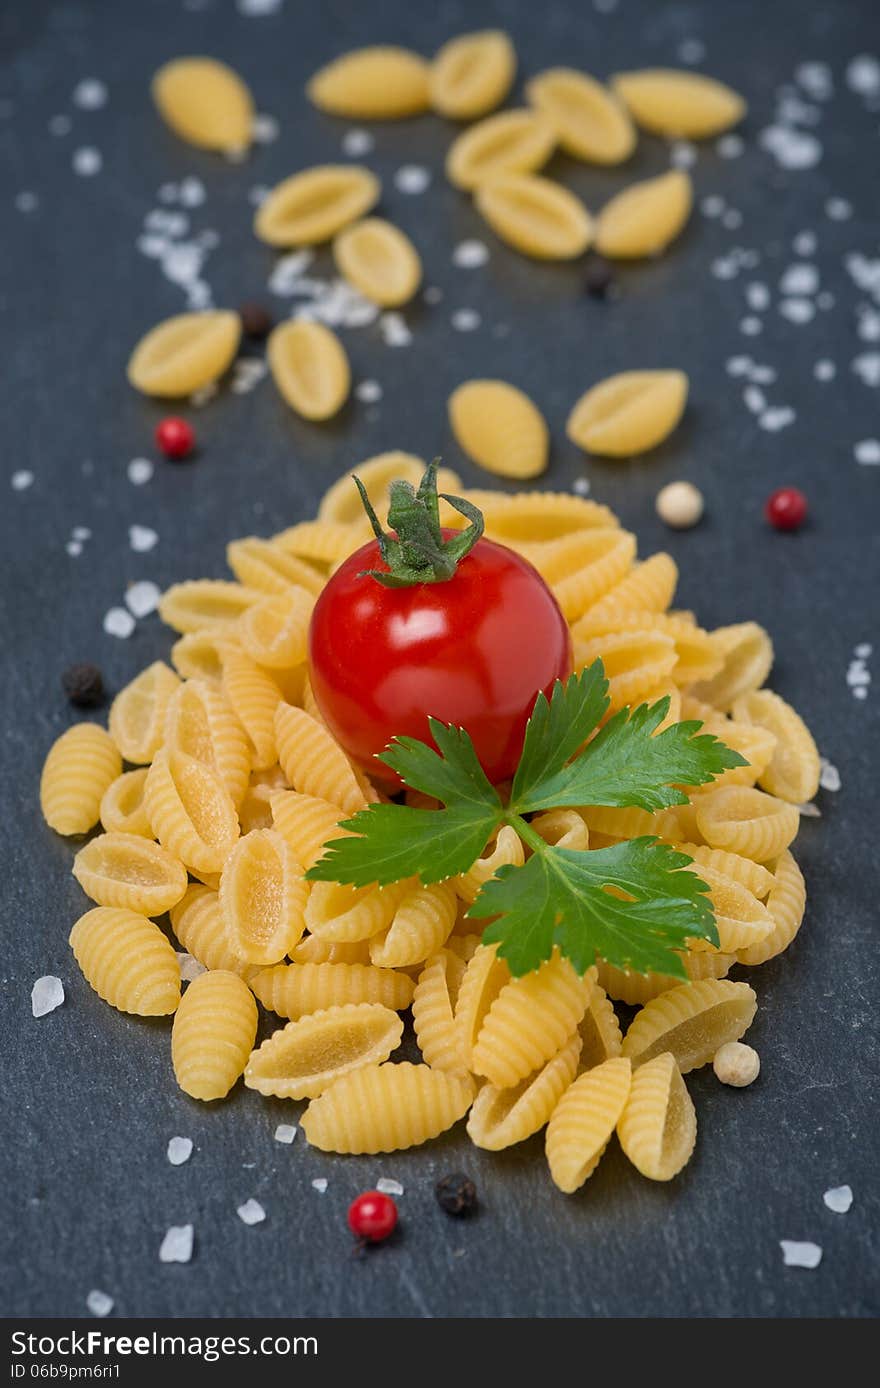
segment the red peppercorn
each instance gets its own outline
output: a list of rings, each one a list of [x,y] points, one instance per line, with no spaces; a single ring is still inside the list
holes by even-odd
[[[396,1226],[398,1217],[397,1204],[387,1195],[378,1191],[368,1191],[357,1197],[350,1206],[348,1212],[348,1220],[349,1226],[356,1237],[371,1242],[378,1242],[388,1238]]]
[[[799,529],[806,518],[808,507],[805,495],[796,487],[784,487],[772,492],[765,505],[765,515],[771,525],[779,531],[793,531]]]
[[[179,460],[188,457],[195,447],[195,433],[189,422],[177,417],[167,417],[158,424],[155,433],[156,442],[160,450],[169,458]]]

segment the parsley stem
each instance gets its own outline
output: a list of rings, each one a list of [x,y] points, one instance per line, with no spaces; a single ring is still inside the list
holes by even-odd
[[[546,841],[519,815],[508,809],[505,813],[506,823],[513,827],[523,841],[531,847],[534,852],[543,852],[547,846]]]

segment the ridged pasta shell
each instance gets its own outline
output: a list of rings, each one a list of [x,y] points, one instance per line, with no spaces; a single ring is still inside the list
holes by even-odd
[[[163,594],[159,606],[159,613],[164,623],[180,633],[231,632],[243,613],[264,596],[257,590],[246,588],[239,584],[218,580],[189,580],[174,585]]]
[[[255,216],[254,229],[258,238],[274,247],[289,248],[318,244],[331,240],[342,228],[364,216],[377,202],[381,193],[381,183],[369,169],[355,165],[324,165],[305,170],[282,181],[262,201]]]
[[[575,1077],[582,1042],[579,1033],[575,1032],[556,1054],[540,1069],[510,1088],[499,1088],[491,1084],[483,1085],[475,1099],[468,1118],[467,1133],[475,1145],[486,1150],[498,1151],[525,1140],[548,1122],[560,1099]]]
[[[315,934],[307,934],[294,949],[290,957],[292,964],[349,963],[369,964],[369,953],[367,941],[339,942],[328,941]]]
[[[347,818],[366,807],[366,799],[345,754],[326,729],[302,709],[280,702],[275,711],[275,733],[279,760],[287,780],[295,791],[322,799],[340,808],[340,818]]]
[[[189,984],[177,1010],[172,1029],[171,1051],[174,1070],[179,1087],[192,1097],[205,1102],[225,1097],[242,1074],[254,1044],[258,1021],[257,1007],[249,988],[237,974],[224,971],[212,971],[201,975]]]
[[[549,433],[545,420],[531,400],[521,391],[505,382],[494,380],[472,380],[458,387],[450,397],[448,407],[451,427],[459,447],[474,461],[496,475],[519,479],[531,478],[545,471],[548,463]]]
[[[387,522],[388,490],[391,482],[399,478],[417,487],[425,469],[425,462],[415,455],[398,450],[394,450],[372,457],[346,473],[325,492],[318,509],[318,519],[339,524],[358,524],[363,514],[363,506],[353,479],[355,473],[361,480],[374,507],[383,523]],[[440,490],[453,490],[459,483],[457,476],[452,486],[444,485]]]
[[[585,73],[569,68],[562,67],[543,71],[530,80],[525,89],[530,103],[545,114],[553,124],[561,147],[572,156],[590,163],[605,165],[617,164],[627,159],[635,149],[636,133],[626,108],[609,89]]]
[[[564,1093],[550,1119],[547,1130],[545,1149],[551,1177],[559,1189],[568,1194],[574,1193],[594,1171],[615,1129],[628,1098],[631,1082],[630,1061],[624,1057],[615,1057],[583,1073]]]
[[[205,57],[185,57],[168,62],[157,71],[152,80],[152,96],[161,116],[173,132],[192,145],[212,150],[235,152],[245,149],[251,144],[254,115],[254,104],[249,90],[238,74],[224,63]]]
[[[767,937],[773,929],[773,922],[767,908],[745,886],[704,863],[695,866],[694,870],[710,889],[709,893],[719,937],[718,949],[726,953],[732,953],[758,943]],[[692,952],[704,952],[714,948],[701,938],[691,941]]]
[[[263,598],[242,615],[237,631],[243,648],[257,663],[273,670],[287,670],[303,662],[306,656],[308,628],[314,603],[312,595],[299,588],[292,588],[288,593]]]
[[[316,882],[312,884],[306,909],[306,923],[310,931],[322,941],[338,943],[354,943],[369,940],[384,930],[390,922],[397,906],[407,891],[407,884],[397,884],[384,888],[373,886],[356,888],[350,885],[325,882]],[[369,950],[365,962],[369,962]]]
[[[270,799],[275,826],[291,846],[297,859],[307,871],[320,859],[327,842],[347,833],[338,827],[339,820],[345,816],[339,807],[317,797],[302,794],[298,792],[281,790],[274,793]]]
[[[219,901],[228,940],[234,952],[249,963],[271,965],[284,958],[300,939],[305,927],[304,914],[309,887],[290,847],[275,829],[253,830],[241,838],[228,856],[221,875]]]
[[[247,981],[259,971],[236,953],[228,936],[220,906],[218,892],[195,882],[189,886],[183,898],[171,911],[170,916],[172,929],[181,947],[206,968],[213,971],[219,970],[236,973]]]
[[[455,924],[458,900],[450,883],[442,883],[426,887],[419,885],[413,886],[400,901],[387,928],[370,938],[370,956],[373,963],[380,967],[407,968],[421,963],[444,945]]]
[[[676,138],[693,139],[708,138],[729,129],[740,121],[746,113],[746,104],[739,95],[720,81],[695,72],[659,68],[619,73],[612,78],[613,89],[626,105],[639,125],[652,133]]]
[[[367,542],[373,535],[365,514],[359,522],[344,524],[319,520],[299,522],[273,537],[272,544],[289,556],[323,567],[334,567]]]
[[[422,265],[419,255],[409,238],[391,223],[375,217],[366,219],[340,232],[334,240],[333,255],[339,272],[366,298],[383,307],[395,307],[407,303],[417,292],[422,280]]]
[[[710,634],[693,623],[673,614],[632,612],[609,618],[604,625],[608,632],[655,630],[667,635],[675,642],[676,662],[671,676],[676,685],[689,685],[696,680],[708,677],[717,672],[721,665],[722,659]]]
[[[324,585],[325,578],[314,566],[286,550],[282,536],[267,540],[256,537],[247,537],[231,542],[227,547],[226,555],[228,564],[240,582],[252,590],[258,590],[263,594],[290,595],[293,588],[303,589],[312,597],[318,596]]]
[[[239,825],[234,803],[219,776],[209,767],[185,754],[163,748],[154,758],[145,785],[145,801],[152,828],[161,844],[191,869],[210,874],[220,872],[239,835]]]
[[[690,177],[683,170],[673,170],[665,174],[634,184],[612,198],[598,213],[595,230],[595,246],[600,253],[611,258],[630,259],[655,255],[665,249],[682,231],[689,217],[694,197]]]
[[[476,190],[475,203],[480,213],[500,238],[524,255],[543,260],[565,260],[577,258],[589,247],[593,237],[593,220],[580,199],[569,190],[549,179],[529,174],[500,174],[482,181]]]
[[[516,72],[517,61],[515,49],[507,34],[500,30],[487,30],[456,37],[445,44],[436,54],[431,67],[429,83],[431,105],[436,112],[451,119],[472,120],[486,115],[501,104],[511,88]]]
[[[144,791],[148,768],[144,767],[133,771],[123,773],[110,784],[102,797],[100,805],[100,821],[105,830],[135,834],[149,838],[153,837],[144,802]]]
[[[379,1064],[385,1061],[400,1043],[404,1026],[397,1013],[379,1004],[364,1003],[326,1009],[289,1023],[272,1034],[250,1057],[244,1073],[245,1085],[265,1095],[297,1100],[316,1097],[343,1075],[369,1064]]]
[[[166,1015],[175,1011],[180,999],[180,974],[174,950],[160,929],[143,915],[129,910],[103,907],[96,907],[80,917],[72,929],[69,940],[72,951],[87,982],[102,999],[121,1011],[142,1016]]]
[[[382,1065],[369,1065],[342,1077],[310,1104],[300,1123],[310,1145],[321,1150],[345,1153],[368,1153],[387,1152],[420,1145],[450,1128],[464,1116],[473,1099],[474,1087],[471,1078],[404,1062],[397,1064],[388,1062]]]
[[[676,657],[674,644],[670,636],[658,631],[634,631],[595,637],[583,642],[576,642],[574,650],[574,664],[576,669],[588,668],[598,659],[602,661],[609,684],[608,694],[612,711],[644,702],[646,694],[674,668]]]
[[[814,740],[805,722],[789,704],[770,690],[754,690],[738,697],[734,702],[732,712],[736,720],[753,724],[770,732],[775,740],[772,757],[757,779],[761,787],[772,795],[798,805],[811,801],[818,789],[821,767],[819,754]]]
[[[566,431],[572,442],[589,452],[612,457],[629,457],[655,447],[670,435],[683,415],[688,393],[688,377],[680,370],[626,372],[610,377],[588,390],[575,405],[568,419]]]
[[[671,556],[661,552],[634,566],[628,574],[598,599],[577,622],[573,633],[576,638],[586,638],[598,631],[609,629],[606,624],[618,614],[628,614],[634,611],[662,612],[669,606],[674,595],[678,577],[678,568]]]
[[[767,632],[757,622],[746,622],[716,629],[711,635],[723,660],[722,668],[712,679],[698,683],[691,692],[693,697],[725,710],[730,709],[738,698],[760,687],[769,674],[773,661],[773,647]]]
[[[503,175],[532,173],[542,167],[550,157],[556,143],[556,136],[552,125],[543,115],[527,109],[518,109],[500,113],[479,122],[460,134],[449,149],[446,162],[447,177],[456,186],[465,190],[473,190],[488,179]]]
[[[590,980],[579,976],[568,960],[556,954],[534,971],[505,985],[489,1009],[477,1034],[472,1053],[472,1069],[501,1089],[516,1084],[554,1055],[577,1028],[584,1014],[589,996]]]
[[[590,990],[587,1006],[579,1027],[582,1044],[580,1055],[580,1068],[585,1070],[592,1068],[608,1059],[620,1054],[622,1045],[622,1035],[615,1010],[604,988],[595,979]]]
[[[355,1003],[379,1003],[396,1011],[404,1010],[412,1001],[414,986],[412,980],[404,974],[363,964],[321,963],[309,964],[277,965],[262,971],[251,980],[253,991],[261,1003],[269,1010],[294,1020],[304,1015],[332,1007]]]
[[[200,680],[188,680],[179,686],[169,699],[166,711],[164,746],[168,752],[183,753],[216,772],[237,808],[243,799],[251,769],[251,754],[247,735],[222,691],[210,683]]]
[[[499,830],[491,850],[475,862],[467,872],[451,880],[458,897],[472,905],[483,885],[496,874],[498,868],[505,865],[522,866],[525,860],[523,844],[515,830],[510,825],[505,825]]]
[[[654,1181],[668,1181],[679,1173],[690,1159],[696,1142],[697,1124],[694,1106],[673,1056],[666,1051],[635,1071],[626,1105],[617,1125],[617,1135],[625,1154],[641,1174]]]
[[[740,855],[707,846],[680,841],[672,843],[674,847],[691,858],[699,868],[705,866],[738,883],[758,899],[765,899],[773,888],[775,879],[773,874],[762,865]]]
[[[701,834],[710,846],[724,849],[762,863],[772,860],[791,844],[799,831],[800,819],[797,807],[750,787],[730,786],[708,791],[699,797],[696,806],[696,819]]]
[[[412,1003],[413,1023],[417,1041],[424,1060],[431,1068],[460,1072],[464,1068],[459,1052],[454,1024],[455,1006],[466,963],[450,949],[443,949],[427,961],[417,980]]]
[[[548,580],[558,604],[567,620],[574,622],[629,572],[636,554],[636,539],[629,532],[618,529],[594,529],[577,536],[583,565],[570,574],[557,580]]]
[[[170,699],[181,684],[177,676],[163,661],[156,661],[144,670],[118,693],[111,706],[109,717],[109,731],[121,754],[127,761],[138,764],[149,763],[163,743],[166,711]]]
[[[314,105],[331,114],[362,119],[397,119],[419,114],[429,108],[429,64],[416,53],[398,46],[370,46],[344,53],[316,73],[307,84],[306,94]]]
[[[323,421],[333,416],[341,409],[349,394],[351,379],[349,362],[342,344],[330,329],[317,322],[295,321],[279,325],[270,335],[267,352],[271,372],[277,388],[289,405],[304,418],[313,421]]]
[[[275,711],[281,700],[281,692],[276,683],[247,653],[230,645],[222,656],[223,692],[230,706],[244,730],[252,747],[252,754],[249,759],[255,770],[265,770],[273,767],[278,760],[274,726]]]
[[[603,960],[597,964],[599,981],[610,997],[629,1006],[642,1006],[664,993],[682,985],[680,977],[649,972],[644,974],[622,970],[608,964]],[[724,978],[737,960],[737,956],[714,950],[707,950],[696,953],[685,953],[682,957],[686,973],[692,982],[701,982],[707,979]]]
[[[144,837],[118,832],[110,832],[95,837],[78,852],[74,861],[73,874],[87,895],[101,906],[129,909],[150,916],[158,916],[167,911],[181,899],[187,887],[187,875],[182,863],[158,844]]]
[[[466,1070],[473,1069],[473,1049],[488,1013],[503,989],[512,979],[506,962],[497,955],[497,945],[481,946],[472,955],[462,978],[455,1007],[454,1022],[455,1042],[461,1067]]]
[[[530,822],[530,826],[546,843],[575,851],[586,851],[589,847],[589,829],[582,815],[576,809],[559,809],[534,816]]]
[[[772,932],[762,941],[737,953],[738,962],[751,966],[759,965],[783,952],[792,942],[797,934],[803,920],[806,898],[804,879],[797,863],[789,851],[785,849],[776,863],[774,884],[768,899],[767,906],[774,924]]]
[[[549,543],[591,527],[619,527],[619,520],[608,508],[593,501],[568,493],[529,491],[508,495],[501,492],[470,488],[463,495],[483,511],[487,535],[517,549],[524,544]]]
[[[683,1074],[710,1062],[722,1044],[740,1039],[752,1022],[757,1006],[755,993],[748,984],[719,979],[709,979],[701,982],[689,982],[670,989],[646,1004],[632,1022],[624,1038],[622,1053],[631,1060],[634,1068],[644,1064],[663,1052],[671,1052]]]
[[[132,386],[148,396],[175,398],[189,395],[222,376],[231,364],[237,352],[241,333],[241,323],[237,313],[215,310],[179,314],[161,322],[144,336],[137,345],[128,363],[127,374]]]
[[[102,799],[106,791],[122,772],[122,760],[115,744],[107,732],[96,724],[80,723],[69,729],[55,741],[48,754],[42,770],[40,785],[40,805],[46,823],[60,835],[84,835],[98,823]]]
[[[170,655],[171,663],[181,678],[196,678],[216,683],[222,679],[222,652],[227,645],[235,646],[235,633],[219,634],[209,631],[190,632],[179,638],[172,647]]]

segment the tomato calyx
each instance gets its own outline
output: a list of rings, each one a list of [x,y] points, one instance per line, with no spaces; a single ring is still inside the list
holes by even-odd
[[[484,520],[479,509],[461,497],[437,493],[437,472],[440,460],[436,458],[428,465],[417,490],[408,481],[396,480],[391,483],[388,519],[390,529],[387,533],[382,527],[363,484],[357,476],[353,477],[376,538],[386,570],[363,570],[358,577],[371,577],[387,588],[411,587],[419,584],[445,582],[453,577],[461,560],[468,554],[483,534]],[[440,524],[439,505],[440,496],[469,522],[466,528],[452,536],[444,535]]]

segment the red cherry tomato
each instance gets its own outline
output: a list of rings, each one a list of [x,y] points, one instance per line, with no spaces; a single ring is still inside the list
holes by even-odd
[[[330,579],[314,608],[309,635],[310,678],[316,702],[332,734],[354,760],[374,776],[393,777],[375,758],[396,734],[429,741],[428,716],[467,729],[486,774],[494,784],[512,776],[520,756],[526,723],[539,690],[549,694],[555,681],[568,677],[573,665],[568,625],[544,580],[525,559],[499,544],[480,538],[450,580],[389,589],[362,572],[366,569],[386,570],[376,542],[370,542],[347,559]]]
[[[397,1224],[398,1214],[396,1204],[388,1195],[378,1191],[368,1191],[357,1197],[350,1206],[348,1212],[349,1227],[356,1237],[373,1242],[379,1242],[390,1236]]]

